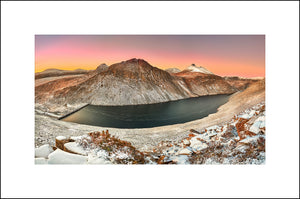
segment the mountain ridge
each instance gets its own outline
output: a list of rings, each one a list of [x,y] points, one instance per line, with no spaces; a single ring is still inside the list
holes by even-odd
[[[126,105],[147,104],[171,101],[193,97],[208,95],[225,94],[230,94],[237,91],[225,81],[222,77],[212,74],[193,72],[193,76],[184,76],[184,71],[173,74],[150,65],[146,60],[133,58],[129,60],[113,64],[108,67],[102,64],[94,70],[77,78],[56,80],[40,86],[36,86],[36,102],[41,103],[48,102],[54,104],[62,104],[87,103],[97,105]]]

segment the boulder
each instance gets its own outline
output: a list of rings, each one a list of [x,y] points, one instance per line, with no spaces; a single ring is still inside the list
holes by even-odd
[[[184,139],[183,142],[183,144],[189,146],[190,145],[190,141],[186,139]]]
[[[200,143],[194,144],[192,148],[194,152],[197,152],[205,149],[209,147],[208,146],[206,143],[198,142]]]
[[[52,151],[53,153],[53,148],[49,146],[51,145],[47,144],[44,144],[46,145],[43,145],[35,149],[35,157],[37,158],[41,157],[42,158],[48,158],[48,156]]]
[[[65,143],[64,146],[64,151],[75,154],[83,155],[86,156],[87,154],[87,153],[82,146],[81,147],[78,143],[74,142],[67,142],[69,143]]]
[[[258,134],[260,132],[260,128],[264,128],[265,126],[265,116],[260,116],[262,117],[257,118],[254,122],[252,126],[250,127],[249,131],[253,133]]]
[[[60,149],[63,150],[64,150],[64,144],[70,142],[75,141],[71,139],[64,136],[57,136],[55,140],[55,146]]]
[[[73,154],[63,151],[62,150],[58,148],[58,149],[51,153],[48,157],[48,164],[86,164],[88,159],[87,156],[77,155],[78,154]]]

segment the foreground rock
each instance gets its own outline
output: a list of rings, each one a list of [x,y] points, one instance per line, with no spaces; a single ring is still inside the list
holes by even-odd
[[[59,149],[56,149],[54,152],[49,155],[49,158],[47,162],[49,164],[87,164],[87,162],[88,158],[85,156],[73,154],[63,151]]]
[[[207,128],[199,133],[193,133],[191,134],[180,142],[162,142],[155,148],[155,152],[161,155],[160,163],[177,164],[265,164],[265,127],[263,123],[265,114],[264,103],[255,106],[251,109],[243,112],[236,116],[229,122],[222,125],[215,125]],[[257,133],[247,134],[246,132],[255,127]],[[248,119],[244,119],[245,115],[249,115]],[[183,155],[185,155],[186,159],[182,159]],[[185,160],[183,161],[178,161],[178,159]],[[252,114],[253,110],[256,114]],[[253,124],[252,120],[256,120]],[[256,124],[260,121],[259,125]]]
[[[44,144],[46,145],[43,145],[35,149],[35,157],[38,158],[48,158],[48,155],[52,152],[53,152],[52,146],[51,148],[49,144]]]

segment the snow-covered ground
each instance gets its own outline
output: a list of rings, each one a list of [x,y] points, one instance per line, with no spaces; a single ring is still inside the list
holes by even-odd
[[[111,135],[107,132],[90,133],[75,137],[68,137],[60,136],[56,137],[56,141],[59,142],[60,149],[53,149],[48,145],[41,146],[35,150],[35,163],[38,164],[132,164],[265,164],[265,106],[263,102],[234,116],[229,122],[218,125],[210,126],[199,132],[190,128],[190,134],[185,138],[179,141],[164,141],[160,143],[149,152],[139,151],[128,142],[119,139]]]

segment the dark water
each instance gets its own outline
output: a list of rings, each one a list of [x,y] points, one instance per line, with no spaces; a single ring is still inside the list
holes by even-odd
[[[212,113],[217,112],[217,108],[228,101],[229,95],[217,95],[213,96],[206,96],[175,101],[155,104],[143,105],[115,106],[101,106],[89,105],[78,111],[62,119],[64,121],[72,122],[104,127],[125,128],[145,128],[184,123],[205,117]]]

